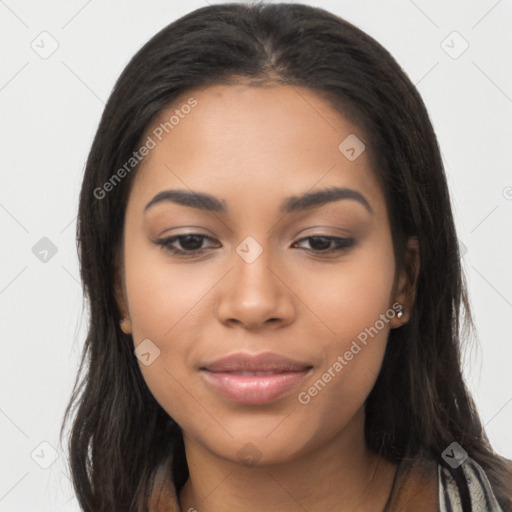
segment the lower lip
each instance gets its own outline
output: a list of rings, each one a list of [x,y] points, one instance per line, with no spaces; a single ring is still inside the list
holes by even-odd
[[[214,387],[220,394],[229,399],[236,402],[246,404],[262,404],[271,402],[279,398],[299,385],[310,371],[310,369],[306,369],[302,371],[293,371],[268,375],[239,375],[232,373],[220,373],[203,370],[201,372],[205,377],[208,383]]]

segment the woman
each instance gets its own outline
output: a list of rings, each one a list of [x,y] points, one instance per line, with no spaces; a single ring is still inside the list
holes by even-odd
[[[78,239],[82,278],[92,314],[80,374],[65,420],[76,409],[70,437],[70,462],[76,492],[83,510],[284,511],[511,510],[511,463],[492,451],[461,374],[459,316],[464,311],[465,328],[472,324],[445,175],[435,135],[419,93],[389,53],[360,29],[321,9],[295,4],[225,4],[198,9],[161,30],[136,54],[121,75],[106,106],[87,163],[79,204]]]

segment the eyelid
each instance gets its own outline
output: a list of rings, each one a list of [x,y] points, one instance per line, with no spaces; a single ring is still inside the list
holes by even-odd
[[[332,230],[343,233],[345,237],[354,237],[354,233],[351,229],[337,227],[329,225],[315,225],[301,230],[295,233],[292,238],[294,239],[300,235],[308,237],[311,236],[331,236],[335,237],[340,235],[328,234],[321,231]],[[309,234],[309,230],[313,230],[313,234]]]
[[[208,247],[203,247],[193,250],[179,249],[171,246],[178,241],[189,236],[194,236],[200,238],[201,244],[206,240],[213,241],[217,240],[205,234],[194,232],[187,232],[152,240],[153,243],[174,256],[180,258],[190,258],[199,257],[208,251]],[[325,250],[317,250],[305,248],[304,250],[315,256],[326,257],[332,257],[332,255],[340,255],[355,245],[356,239],[352,237],[342,237],[324,234],[318,232],[300,238],[294,241],[293,247],[302,242],[308,241],[312,239],[318,238],[327,240],[331,244],[335,244],[334,248],[330,248]]]

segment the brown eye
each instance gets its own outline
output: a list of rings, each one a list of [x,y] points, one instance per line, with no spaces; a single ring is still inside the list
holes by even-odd
[[[318,236],[306,237],[298,241],[297,243],[308,240],[309,241],[310,249],[306,249],[313,252],[321,254],[322,253],[332,253],[341,252],[353,246],[355,241],[353,238],[344,238],[328,236],[316,235]]]
[[[165,250],[171,252],[172,254],[184,256],[192,256],[204,253],[206,249],[202,247],[204,240],[213,240],[212,238],[205,235],[197,234],[192,233],[192,234],[179,235],[159,240],[154,241],[154,243],[160,246]],[[176,242],[182,247],[180,249],[175,246]]]
[[[194,233],[191,234],[177,235],[163,239],[155,240],[154,243],[174,255],[186,257],[191,257],[200,255],[206,252],[208,248],[202,247],[205,240],[214,241],[210,236]],[[308,240],[310,247],[305,249],[310,252],[318,254],[329,254],[342,252],[353,246],[356,241],[352,238],[345,238],[317,235],[318,236],[306,237],[298,241],[295,245]]]

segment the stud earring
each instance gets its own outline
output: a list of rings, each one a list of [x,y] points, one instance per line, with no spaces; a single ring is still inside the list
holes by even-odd
[[[130,334],[131,332],[131,322],[129,318],[124,318],[120,323],[121,330],[126,334]]]
[[[404,314],[402,306],[400,304],[400,309],[397,313],[397,318],[401,319],[402,318]]]

